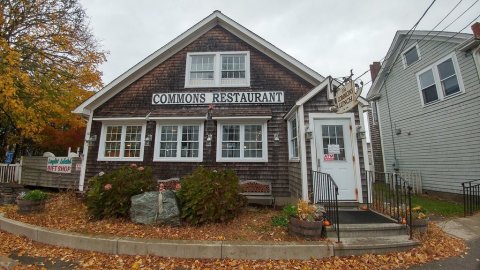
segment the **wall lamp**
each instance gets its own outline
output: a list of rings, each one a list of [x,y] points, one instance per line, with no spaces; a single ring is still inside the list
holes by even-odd
[[[305,127],[305,139],[310,140],[311,140],[313,136],[313,132],[310,128],[308,124]]]
[[[361,126],[357,125],[359,126],[356,126],[356,128],[357,136],[361,139],[365,139],[366,137],[366,133],[365,129]]]
[[[278,131],[277,133],[274,133],[274,144],[277,145],[278,145],[280,141],[279,135]]]
[[[208,135],[207,133],[206,142],[206,146],[211,146],[212,142],[212,135],[210,132]]]
[[[150,146],[152,141],[152,136],[153,135],[150,134],[146,135],[145,140],[145,146]]]
[[[87,142],[88,146],[93,146],[97,140],[97,135],[90,135],[88,139],[84,140]]]

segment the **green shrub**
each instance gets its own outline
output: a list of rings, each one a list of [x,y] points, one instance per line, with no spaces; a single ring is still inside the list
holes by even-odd
[[[222,222],[233,219],[238,213],[240,208],[245,205],[246,200],[244,196],[240,195],[240,191],[239,180],[234,171],[230,170],[211,170],[200,166],[192,174],[187,176],[183,179],[181,188],[177,194],[180,200],[181,206],[181,215],[186,221],[192,224],[200,224],[212,222]]]
[[[281,214],[276,216],[272,217],[272,226],[281,227],[286,227],[288,226],[289,218],[291,217],[295,217],[298,215],[298,211],[297,206],[290,204],[288,204],[283,207],[282,212]]]
[[[134,163],[130,166],[124,166],[110,172],[105,173],[101,173],[93,178],[89,179],[89,187],[86,199],[87,210],[91,218],[98,219],[109,217],[128,217],[131,204],[130,198],[135,195],[154,190],[156,186],[153,180],[151,167],[137,167]]]
[[[33,190],[28,192],[24,195],[23,195],[21,199],[25,200],[34,201],[40,201],[45,200],[48,198],[48,194],[42,191],[38,190]]]

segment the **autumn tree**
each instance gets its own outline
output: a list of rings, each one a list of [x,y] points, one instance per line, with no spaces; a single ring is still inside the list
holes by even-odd
[[[88,19],[84,10],[77,0],[0,0],[0,123],[5,134],[3,140],[7,140],[11,143],[18,143],[23,139],[42,140],[41,133],[52,124],[67,123],[69,127],[79,127],[83,125],[80,119],[73,118],[70,112],[95,90],[101,87],[101,73],[97,68],[105,59],[105,52],[101,50],[88,25]]]

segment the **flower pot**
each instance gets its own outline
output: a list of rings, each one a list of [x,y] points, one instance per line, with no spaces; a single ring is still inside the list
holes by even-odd
[[[292,216],[289,220],[288,229],[289,234],[303,237],[307,239],[320,238],[325,236],[323,225],[323,220],[317,221],[309,221],[301,220],[297,218],[293,217]]]
[[[45,208],[45,200],[35,201],[18,199],[16,200],[18,208],[18,213],[25,214],[27,214],[39,212],[43,211]]]
[[[412,228],[417,231],[421,233],[425,233],[427,231],[427,227],[429,220],[428,218],[422,219],[418,219],[414,218],[413,220],[412,218]]]

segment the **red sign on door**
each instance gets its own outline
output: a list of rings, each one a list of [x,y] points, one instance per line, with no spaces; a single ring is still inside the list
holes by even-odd
[[[331,161],[335,160],[334,154],[324,154],[324,161]]]

